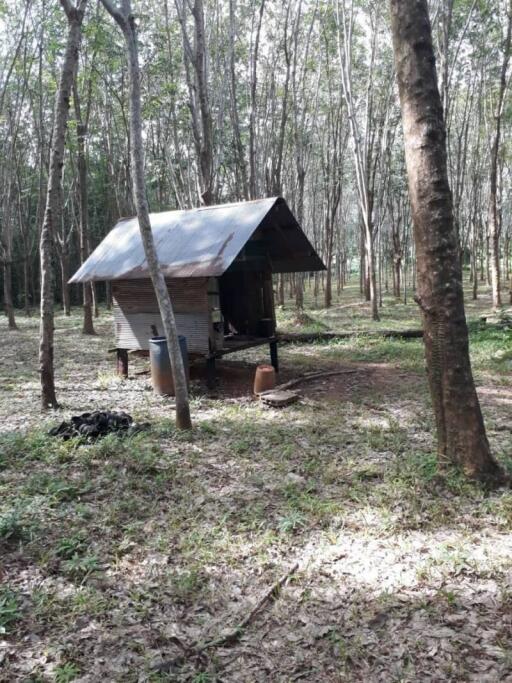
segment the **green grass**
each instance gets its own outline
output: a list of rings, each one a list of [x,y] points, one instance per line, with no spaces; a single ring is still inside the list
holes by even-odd
[[[372,338],[369,333],[382,327],[415,327],[418,323],[416,306],[386,301],[381,324],[371,323],[365,306],[341,307],[356,302],[356,287],[351,287],[329,311],[308,308],[307,330],[333,329],[357,331],[350,339],[314,344],[282,346],[282,368],[289,373],[336,368],[347,363],[361,367],[340,399],[313,394],[305,384],[304,401],[280,411],[263,409],[258,403],[196,397],[193,408],[195,427],[192,432],[177,432],[167,406],[159,412],[138,379],[120,385],[106,398],[122,401],[134,389],[141,388],[136,404],[138,417],[153,422],[151,431],[127,439],[111,435],[92,445],[48,437],[46,420],[36,428],[0,435],[0,552],[7,568],[6,589],[0,590],[0,624],[10,642],[27,643],[29,633],[37,633],[52,669],[27,671],[20,680],[73,680],[85,675],[102,657],[108,670],[111,647],[126,654],[128,663],[120,676],[131,682],[131,670],[146,671],[148,680],[174,680],[150,671],[152,659],[173,650],[173,637],[188,642],[206,633],[211,636],[237,622],[296,557],[304,563],[292,586],[292,602],[286,603],[286,592],[257,619],[248,638],[263,632],[274,638],[273,623],[280,625],[274,641],[284,643],[300,629],[290,615],[307,614],[326,624],[324,633],[314,640],[315,662],[323,657],[349,680],[364,680],[366,652],[374,653],[377,644],[360,640],[369,629],[385,636],[384,627],[367,626],[373,610],[394,614],[396,595],[362,576],[344,573],[360,547],[368,549],[369,566],[382,547],[394,547],[397,558],[405,557],[418,542],[426,547],[407,575],[418,594],[403,606],[408,615],[420,610],[456,610],[462,598],[451,584],[468,575],[474,583],[508,570],[503,556],[483,561],[471,544],[471,534],[483,541],[493,534],[508,534],[512,520],[512,491],[490,492],[468,481],[455,469],[439,476],[421,340]],[[471,353],[478,382],[505,389],[510,385],[511,333],[477,322],[482,307],[471,310]],[[504,462],[512,462],[510,431],[492,429],[507,420],[510,408],[489,398],[484,407],[493,451]],[[208,664],[183,657],[188,680],[215,680],[215,653]],[[363,370],[368,363],[387,368],[391,380],[384,393]],[[110,376],[102,369],[89,380],[101,392],[109,390]],[[82,651],[69,649],[74,637],[82,629],[93,629]],[[295,313],[288,304],[279,314],[280,324],[294,330]],[[56,322],[80,344],[76,318]],[[333,561],[328,552],[348,542],[347,556]],[[336,620],[353,625],[349,636]],[[93,340],[104,353],[108,339]],[[291,639],[290,652],[303,647]],[[87,649],[93,639],[100,654]],[[331,599],[331,590],[346,594]],[[402,623],[399,639],[409,630]],[[321,672],[328,680],[333,668]],[[64,419],[61,412],[50,423]]]
[[[16,593],[7,587],[0,586],[0,635],[8,633],[13,626],[21,617],[20,601]]]

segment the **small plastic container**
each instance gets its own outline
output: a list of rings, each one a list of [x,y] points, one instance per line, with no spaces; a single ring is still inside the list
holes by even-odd
[[[255,395],[258,395],[265,391],[268,391],[274,389],[276,385],[276,373],[274,367],[271,365],[259,365],[256,370],[253,390]]]

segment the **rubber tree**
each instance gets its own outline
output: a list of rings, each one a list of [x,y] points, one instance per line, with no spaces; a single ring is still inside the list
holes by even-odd
[[[510,58],[512,35],[512,0],[507,0],[506,5],[507,23],[506,34],[503,46],[503,59],[500,72],[500,79],[494,116],[495,124],[492,139],[490,173],[489,209],[488,220],[488,231],[490,247],[490,269],[493,307],[498,308],[502,305],[500,269],[500,222],[498,216],[499,211],[498,204],[498,166],[503,113],[506,91],[508,83],[508,69]]]
[[[468,476],[490,483],[502,483],[505,477],[491,453],[471,369],[462,284],[462,276],[446,159],[446,136],[441,99],[438,87],[427,0],[390,0],[393,46],[402,113],[407,171],[416,249],[417,281],[417,301],[422,313],[428,376],[436,422],[439,464],[453,463],[459,465]]]
[[[190,415],[187,384],[174,313],[165,278],[159,264],[152,232],[146,193],[142,128],[140,73],[136,21],[131,9],[131,0],[122,0],[117,5],[109,0],[101,0],[102,4],[121,29],[125,40],[130,84],[129,92],[131,149],[131,168],[134,199],[145,256],[158,303],[169,351],[175,389],[176,403],[176,426],[180,429],[190,429],[192,425]]]
[[[41,281],[39,365],[42,391],[41,400],[43,409],[58,407],[55,389],[54,373],[54,302],[52,256],[56,229],[61,224],[62,202],[62,177],[64,161],[65,142],[71,95],[75,71],[77,67],[81,36],[81,31],[87,0],[78,0],[76,5],[69,0],[59,0],[65,12],[68,26],[67,38],[58,87],[55,98],[54,117],[46,201],[43,223],[40,238],[40,273]]]
[[[85,115],[83,116],[77,81],[76,77],[73,86],[73,98],[76,126],[77,156],[79,211],[79,227],[80,259],[81,265],[85,262],[89,255],[88,197],[87,174],[87,162],[86,145],[90,107],[90,80],[89,84],[89,97]],[[88,335],[94,335],[92,283],[84,283],[82,287],[83,305],[83,318],[82,333]]]
[[[2,269],[4,304],[5,313],[8,320],[8,329],[12,331],[18,329],[15,318],[13,298],[13,227],[14,217],[10,208],[14,203],[14,184],[13,161],[16,155],[15,150],[17,136],[21,118],[20,114],[24,103],[27,86],[26,79],[24,85],[12,83],[16,76],[18,62],[23,56],[23,49],[26,39],[26,27],[30,4],[27,0],[22,17],[19,34],[14,37],[14,45],[11,46],[12,52],[8,49],[6,53],[6,63],[2,64],[0,86],[0,120],[5,121],[8,127],[1,144],[1,157],[10,161],[0,174],[0,264]],[[11,83],[16,93],[15,104],[8,103]]]
[[[441,99],[438,86],[427,0],[390,0],[393,45],[402,114],[407,172],[416,250],[417,276],[417,301],[422,313],[428,378],[437,427],[438,455],[440,468],[449,463],[459,465],[469,477],[492,483],[501,483],[505,476],[491,453],[471,370],[467,327],[464,307],[461,270],[451,194],[448,180],[446,150],[446,136]]]
[[[338,54],[342,88],[349,124],[353,155],[357,193],[362,225],[362,240],[364,248],[364,262],[367,270],[372,319],[379,321],[375,250],[375,239],[376,233],[373,217],[374,202],[370,185],[369,150],[371,121],[370,120],[373,71],[376,53],[376,28],[372,23],[370,67],[367,88],[364,126],[361,128],[356,111],[353,92],[353,80],[352,76],[353,58],[352,50],[353,46],[354,12],[353,3],[347,10],[344,0],[333,0],[338,28]]]
[[[199,171],[200,197],[201,203],[205,205],[215,204],[214,174],[213,126],[208,84],[208,63],[204,9],[203,0],[194,0],[193,4],[182,0],[175,0],[178,17],[182,30],[186,77],[189,94],[189,107],[191,114],[191,124],[198,162]],[[192,40],[189,36],[187,26],[187,8],[191,11],[194,23],[194,35]]]

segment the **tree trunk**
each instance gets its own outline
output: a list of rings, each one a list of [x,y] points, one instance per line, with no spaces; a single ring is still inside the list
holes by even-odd
[[[31,317],[30,296],[30,282],[29,259],[28,254],[23,261],[23,270],[24,292],[24,309],[27,317]]]
[[[4,304],[6,315],[8,319],[8,330],[18,330],[15,319],[12,293],[12,268],[10,260],[12,254],[8,253],[4,262],[3,268],[4,300]]]
[[[261,0],[259,9],[258,20],[254,44],[251,51],[250,58],[250,71],[251,75],[250,84],[250,100],[249,123],[249,194],[251,199],[256,199],[258,194],[257,181],[256,154],[256,139],[257,97],[257,68],[259,52],[260,35],[265,5],[265,0]]]
[[[416,248],[418,294],[416,298],[422,312],[428,376],[437,429],[439,465],[449,462],[459,464],[468,476],[494,483],[503,481],[503,472],[491,454],[470,365],[468,338],[463,299],[462,278],[452,202],[447,173],[445,129],[442,106],[438,88],[427,0],[390,0],[394,53],[402,112],[408,178]]]
[[[512,33],[512,9],[509,5],[508,24],[504,47],[503,61],[501,71],[498,98],[495,114],[495,128],[491,152],[490,187],[490,200],[488,225],[489,247],[491,285],[493,306],[497,308],[502,305],[500,283],[500,227],[498,213],[498,184],[497,180],[498,172],[498,158],[501,134],[501,124],[505,91],[507,84],[507,74],[510,52]]]
[[[68,24],[68,32],[58,89],[56,95],[46,204],[40,239],[40,266],[41,288],[39,363],[42,393],[41,400],[43,409],[58,407],[54,379],[54,304],[52,254],[54,231],[60,224],[61,206],[61,189],[65,142],[69,105],[74,74],[76,68],[81,37],[81,27],[87,0],[79,0],[77,7],[72,6],[70,0],[60,0],[66,13]]]
[[[3,225],[0,225],[0,256],[2,260],[3,289],[4,295],[4,305],[6,316],[8,320],[8,330],[17,330],[14,311],[12,288],[13,231],[9,206],[12,200],[12,184],[8,182],[7,187],[4,191],[4,199],[2,209],[2,221]]]
[[[63,311],[66,316],[70,316],[71,312],[70,298],[70,294],[68,282],[69,278],[69,253],[67,250],[67,245],[65,245],[60,252],[61,276],[61,287],[62,305]]]
[[[187,384],[174,313],[164,276],[159,265],[150,222],[145,186],[140,83],[140,75],[135,18],[132,13],[130,0],[122,0],[122,10],[117,9],[109,0],[102,0],[102,3],[119,25],[125,38],[130,79],[130,127],[132,147],[131,152],[131,161],[134,196],[142,242],[148,267],[158,303],[167,342],[174,382],[176,402],[176,426],[180,429],[188,429],[192,427],[190,415]]]
[[[76,119],[78,184],[79,200],[79,226],[80,260],[82,264],[86,261],[89,255],[88,214],[87,162],[85,145],[87,134],[87,124],[82,118],[78,88],[75,78],[73,89],[74,108]],[[86,335],[95,335],[93,320],[93,296],[91,283],[86,282],[82,286],[83,310],[83,320],[82,333]]]

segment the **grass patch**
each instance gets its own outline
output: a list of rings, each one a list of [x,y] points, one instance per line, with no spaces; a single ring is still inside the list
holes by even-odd
[[[9,545],[17,543],[26,539],[29,534],[28,528],[22,520],[20,512],[15,509],[11,509],[0,515],[0,542]]]
[[[20,601],[16,593],[9,588],[0,586],[0,634],[5,634],[9,633],[14,624],[21,618],[21,612]]]
[[[14,432],[0,436],[0,541],[10,593],[2,589],[6,633],[19,653],[6,663],[8,680],[73,680],[93,671],[98,678],[131,680],[133,672],[147,672],[147,680],[239,680],[238,659],[231,670],[219,671],[214,651],[208,665],[184,654],[178,644],[214,637],[239,621],[297,558],[301,569],[247,629],[245,644],[265,637],[269,662],[282,678],[295,675],[297,663],[309,662],[313,637],[316,668],[306,675],[329,681],[337,670],[353,681],[374,675],[373,662],[390,661],[395,645],[407,654],[411,680],[419,645],[409,637],[413,621],[421,639],[436,627],[434,608],[449,619],[462,608],[479,622],[487,612],[491,625],[482,624],[482,634],[499,628],[499,592],[472,608],[472,591],[487,596],[482,577],[499,583],[509,561],[507,541],[512,517],[512,492],[489,492],[465,480],[456,470],[438,475],[421,340],[372,338],[373,330],[418,326],[416,306],[386,301],[380,325],[369,320],[367,304],[359,305],[356,287],[347,289],[329,310],[309,307],[299,329],[357,330],[351,339],[281,348],[283,373],[336,369],[347,362],[389,365],[348,375],[339,401],[333,392],[316,393],[303,385],[304,401],[280,411],[263,409],[258,403],[213,400],[201,395],[193,400],[194,431],[177,432],[168,404],[147,391],[147,378],[137,376],[129,382],[112,382],[109,331],[82,345],[78,315],[70,321],[56,317],[60,382],[69,386],[81,370],[70,354],[76,346],[97,366],[97,375],[86,367],[80,377],[84,405],[77,409],[75,391],[61,392],[74,414],[86,409],[86,402],[109,402],[152,424],[152,431],[127,438],[110,435],[92,445],[48,437],[45,424],[28,433]],[[471,327],[473,364],[487,384],[507,382],[510,342],[503,330],[483,328],[475,322]],[[483,403],[494,451],[511,458],[506,402],[496,406]],[[168,674],[148,673],[158,658],[179,658],[179,671]],[[466,662],[472,646],[453,639],[449,657]],[[285,327],[298,319],[289,303],[277,316]],[[26,348],[37,333],[35,322],[25,323]],[[393,614],[393,644],[386,637],[388,612]],[[260,362],[261,348],[242,356],[250,362]],[[496,636],[511,648],[510,634],[505,629]],[[438,677],[444,652],[441,647],[433,670]],[[400,654],[394,672],[406,671]],[[32,383],[35,370],[20,369]],[[463,668],[457,680],[470,679]],[[30,671],[32,661],[46,662]]]

